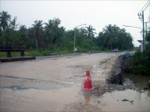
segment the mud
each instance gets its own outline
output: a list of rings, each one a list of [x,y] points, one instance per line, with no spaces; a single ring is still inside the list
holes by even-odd
[[[146,96],[150,94],[150,92],[143,92],[141,93],[130,89],[126,89],[128,90],[120,91],[106,92],[106,93],[98,97],[94,96],[90,94],[84,94],[84,98],[79,102],[72,103],[66,106],[64,110],[68,111],[91,112],[115,112],[122,112],[120,111],[128,112],[133,111],[137,112],[138,111],[143,112],[144,109],[144,112],[149,112],[150,108],[149,106],[150,102],[149,103],[150,99]],[[130,93],[130,97],[129,95]]]
[[[137,91],[136,88],[133,88],[129,85],[125,86],[112,84],[108,84],[106,80],[108,78],[111,71],[119,54],[113,53],[98,53],[94,54],[83,54],[72,56],[74,55],[68,56],[58,56],[40,57],[35,60],[29,61],[25,61],[2,63],[0,65],[0,111],[5,112],[12,111],[10,112],[22,111],[31,112],[36,111],[40,112],[51,111],[67,111],[65,112],[72,111],[86,112],[115,111],[134,111],[139,110],[146,111],[150,110],[149,106],[150,99],[150,95],[149,91]],[[94,91],[87,92],[83,91],[83,85],[85,78],[85,74],[86,70],[90,70],[91,75],[91,79],[94,87]]]

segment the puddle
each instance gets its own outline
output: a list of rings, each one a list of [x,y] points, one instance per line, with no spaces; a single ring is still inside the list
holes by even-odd
[[[67,112],[68,111],[74,111],[93,112],[120,112],[122,111],[127,112],[132,111],[137,112],[150,112],[150,89],[149,91],[141,90],[137,88],[131,89],[125,89],[125,86],[120,85],[120,89],[118,90],[116,86],[116,90],[112,85],[112,90],[107,90],[110,92],[105,92],[101,94],[100,94],[102,90],[101,89],[97,92],[96,91],[98,90],[96,90],[89,92],[85,92],[81,91],[82,95],[80,99],[76,102],[71,103],[67,105],[66,105],[64,110]],[[135,83],[136,86],[143,87],[149,79],[148,77],[138,77],[137,79],[135,78],[132,83]],[[95,94],[93,93],[97,93]]]
[[[150,77],[146,76],[133,75],[129,75],[125,77],[131,80],[127,82],[132,86],[132,83],[135,87],[135,89],[131,89],[119,90],[112,89],[114,90],[110,92],[107,92],[99,96],[97,96],[89,94],[84,94],[83,102],[87,104],[88,106],[93,105],[95,105],[100,111],[104,112],[108,111],[109,112],[116,111],[114,112],[127,111],[133,111],[146,112],[150,112],[150,90],[144,91],[146,90],[138,89],[139,88],[143,88],[148,87],[148,82],[150,79]]]
[[[1,101],[0,110],[7,111],[11,111],[13,112],[22,110],[23,111],[57,111],[61,111],[65,105],[73,102],[77,102],[78,101],[80,97],[79,93],[81,88],[79,88],[76,84],[75,86],[58,89],[43,90],[37,89],[22,89],[21,91],[16,89],[10,89],[6,88],[4,89],[0,89],[1,95],[3,96],[0,100]],[[5,99],[9,99],[10,100],[5,100]]]
[[[74,111],[92,112],[126,112],[132,112],[130,111],[137,112],[149,112],[150,110],[150,91],[147,91],[139,92],[135,90],[128,89],[123,91],[118,91],[108,92],[104,94],[99,97],[94,96],[90,94],[84,94],[81,101],[78,102],[70,104],[65,107],[65,110]]]
[[[146,76],[136,75],[129,74],[131,75],[126,75],[126,78],[130,80],[136,87],[140,88],[144,88],[148,86],[148,81],[150,81],[150,76]]]
[[[99,100],[100,104],[99,102],[100,108],[104,111],[124,111],[122,110],[127,111],[138,111],[142,112],[142,111],[146,112],[145,111],[149,112],[150,110],[150,91],[146,91],[141,93],[134,90],[127,89],[129,90],[121,91],[115,91],[111,93],[105,93]]]

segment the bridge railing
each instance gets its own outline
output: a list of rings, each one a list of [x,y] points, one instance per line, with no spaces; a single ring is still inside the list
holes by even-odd
[[[6,52],[7,53],[7,57],[12,57],[11,52],[20,52],[21,54],[19,55],[24,56],[25,56],[24,51],[25,53],[25,47],[21,47],[13,46],[0,46],[0,52]]]

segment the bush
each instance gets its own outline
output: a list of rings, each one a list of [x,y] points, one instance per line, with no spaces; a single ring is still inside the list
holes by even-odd
[[[136,53],[132,56],[134,57],[131,57],[129,61],[130,65],[130,67],[129,71],[132,73],[140,75],[149,75],[150,77],[150,69],[149,71],[150,67],[150,59],[149,61],[150,56],[150,52],[146,52],[142,53],[138,52],[139,53]]]

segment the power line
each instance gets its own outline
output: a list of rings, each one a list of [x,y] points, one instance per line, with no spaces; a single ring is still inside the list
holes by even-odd
[[[139,11],[139,14],[141,11],[144,11],[148,6],[150,4],[150,0],[147,1],[146,4],[142,7],[142,9]],[[145,8],[145,9],[144,8]],[[144,10],[143,9],[144,9]]]
[[[141,29],[143,28],[135,26],[124,25],[122,26],[129,27]]]
[[[150,5],[149,7],[149,23],[150,21]]]
[[[141,19],[141,20],[145,17],[141,17],[144,16],[144,12],[150,4],[150,0],[148,0],[146,3],[138,13],[139,19]]]
[[[146,10],[150,3],[150,0],[148,0],[146,3],[139,12],[138,15],[140,20],[142,21],[143,26],[142,30],[143,28],[143,40],[142,44],[143,48],[142,51],[145,50],[145,35],[144,37],[145,33],[144,35],[145,28],[143,27],[145,27],[144,22],[144,11]],[[146,25],[147,25],[147,24],[146,23]]]
[[[145,8],[143,10],[144,12],[149,5],[150,5],[150,0],[149,2]]]

